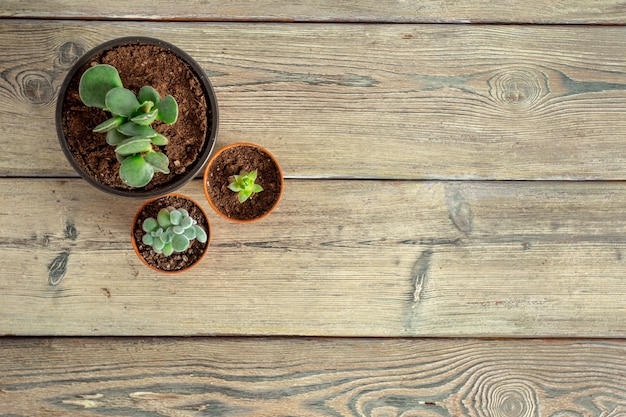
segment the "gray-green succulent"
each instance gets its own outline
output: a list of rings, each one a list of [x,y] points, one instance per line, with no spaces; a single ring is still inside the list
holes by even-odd
[[[155,172],[169,173],[169,160],[157,147],[168,144],[168,139],[154,130],[150,125],[157,120],[167,124],[175,123],[178,117],[178,104],[170,94],[162,98],[152,86],[143,86],[136,95],[124,87],[117,69],[111,65],[99,64],[90,68],[82,75],[79,85],[79,94],[82,101],[87,106],[100,108],[111,113],[111,118],[96,126],[92,131],[106,133],[106,140],[109,145],[115,146],[116,157],[121,164],[119,174],[125,184],[132,187],[143,187],[151,181]]]
[[[263,187],[258,184],[255,184],[255,180],[257,179],[257,169],[249,172],[242,170],[239,175],[234,175],[233,181],[229,185],[230,190],[238,193],[238,201],[241,203],[245,202],[250,196],[256,193],[263,191]]]
[[[150,217],[144,220],[142,226],[144,232],[146,232],[142,239],[143,243],[152,247],[156,253],[168,256],[175,252],[183,252],[188,249],[194,239],[201,243],[207,242],[207,233],[189,214],[187,210],[183,209],[177,209],[171,206],[161,209],[158,213],[157,218]]]

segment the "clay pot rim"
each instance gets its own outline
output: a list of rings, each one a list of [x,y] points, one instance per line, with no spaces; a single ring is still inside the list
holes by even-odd
[[[216,142],[219,126],[219,112],[216,95],[213,86],[200,65],[186,52],[177,46],[156,38],[141,36],[130,36],[117,38],[101,43],[87,52],[71,67],[64,80],[58,93],[55,114],[55,120],[57,135],[61,148],[72,168],[85,180],[94,187],[111,195],[133,199],[143,199],[163,196],[176,191],[195,178],[203,169],[210,157]],[[128,190],[113,188],[99,182],[82,169],[68,148],[62,126],[63,100],[70,82],[82,66],[88,62],[93,56],[107,49],[126,44],[144,44],[160,46],[175,54],[188,65],[200,83],[207,101],[208,106],[211,111],[211,117],[207,116],[212,128],[207,131],[204,144],[195,163],[191,165],[183,175],[171,182],[146,191],[141,188],[135,188]]]
[[[142,203],[142,204],[137,210],[133,218],[130,229],[132,246],[135,254],[145,266],[154,271],[162,274],[171,275],[179,274],[190,270],[200,263],[204,258],[209,248],[212,236],[210,221],[205,210],[202,207],[196,200],[188,196],[178,193],[168,193],[168,194],[152,198]],[[199,208],[207,223],[207,240],[205,248],[200,257],[194,263],[183,269],[168,271],[159,269],[148,263],[140,253],[137,243],[134,237],[135,224],[139,219],[140,214],[146,206],[156,201],[167,197],[177,197],[185,199],[189,201]]]
[[[203,178],[203,187],[206,199],[213,210],[221,217],[232,222],[242,224],[250,223],[262,220],[271,214],[277,206],[282,197],[284,189],[284,175],[281,167],[274,155],[265,148],[257,144],[246,142],[237,142],[225,146],[214,153],[207,163],[205,167]],[[256,148],[257,149],[269,156],[279,173],[280,181],[280,190],[278,196],[270,209],[258,217],[250,219],[238,219],[230,217],[218,209],[212,201],[209,195],[207,183],[210,168],[212,164],[221,154],[227,150],[238,147],[244,147],[244,146]]]

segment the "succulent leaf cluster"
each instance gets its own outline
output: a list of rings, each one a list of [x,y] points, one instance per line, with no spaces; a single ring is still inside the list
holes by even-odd
[[[143,243],[152,247],[156,253],[168,256],[175,252],[183,252],[188,249],[194,239],[202,243],[207,242],[207,234],[203,228],[190,216],[187,210],[183,209],[177,209],[170,206],[159,211],[156,219],[151,217],[144,220],[142,226],[144,232],[146,232],[142,239]]]
[[[111,118],[95,127],[94,132],[106,133],[106,140],[109,145],[115,146],[116,157],[121,164],[119,174],[124,183],[132,187],[143,187],[151,181],[155,172],[169,173],[169,160],[157,147],[167,145],[168,139],[154,130],[150,125],[157,120],[167,124],[175,123],[178,117],[178,104],[170,94],[162,98],[152,86],[143,86],[136,95],[124,87],[117,69],[111,65],[99,64],[90,68],[82,75],[79,85],[79,96],[86,106],[100,108],[111,113]]]
[[[263,191],[263,187],[258,184],[254,184],[257,178],[257,169],[249,172],[242,170],[239,175],[234,175],[233,180],[229,185],[230,190],[238,193],[238,201],[241,203],[245,202],[250,196],[256,193]]]

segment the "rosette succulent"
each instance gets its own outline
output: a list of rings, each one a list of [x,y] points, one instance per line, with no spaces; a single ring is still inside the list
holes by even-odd
[[[111,117],[94,128],[94,132],[105,133],[107,143],[115,147],[116,158],[121,162],[119,174],[125,184],[132,187],[143,187],[151,181],[155,172],[169,173],[169,160],[157,147],[167,145],[168,139],[154,130],[150,125],[157,120],[167,124],[175,123],[178,117],[178,104],[170,94],[162,98],[152,86],[145,86],[140,89],[137,95],[124,87],[116,67],[100,63],[90,68],[82,75],[79,85],[79,94],[82,101],[87,106],[100,108],[111,113]]]
[[[249,172],[242,170],[239,175],[234,175],[233,180],[229,185],[230,190],[238,193],[238,201],[241,203],[245,202],[250,196],[256,193],[263,191],[263,187],[255,183],[257,176],[257,169]]]
[[[144,220],[142,226],[144,232],[146,232],[142,239],[143,243],[152,247],[156,253],[168,256],[175,252],[183,252],[189,248],[194,239],[201,243],[207,242],[207,234],[203,228],[197,224],[197,221],[191,217],[186,209],[177,209],[173,207],[168,207],[160,210],[156,219],[151,217]]]

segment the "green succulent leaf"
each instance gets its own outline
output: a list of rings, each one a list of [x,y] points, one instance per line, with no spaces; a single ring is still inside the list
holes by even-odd
[[[172,224],[176,226],[180,225],[182,218],[182,214],[177,210],[173,210],[170,214],[170,219]]]
[[[152,235],[150,234],[145,234],[142,238],[142,242],[146,245],[152,246],[154,243],[154,239]]]
[[[118,72],[113,66],[102,64],[89,68],[81,77],[79,84],[79,94],[81,99],[84,104],[90,107],[95,107],[103,109],[107,109],[106,102],[106,96],[109,91],[115,88],[119,88],[124,87]]]
[[[142,103],[147,102],[145,101],[150,101],[156,105],[160,102],[160,96],[158,92],[154,88],[150,86],[143,86],[139,91],[138,96],[138,100]]]
[[[190,228],[185,229],[183,233],[190,241],[196,238],[196,231],[194,227],[188,227]]]
[[[140,102],[140,106],[136,109],[134,115],[133,113],[133,117],[142,114],[148,113],[152,111],[155,104],[155,103],[149,100],[145,100],[147,101],[138,101]]]
[[[150,151],[152,147],[150,139],[138,136],[134,136],[123,140],[119,143],[115,149],[115,152],[121,155],[130,155]]]
[[[169,174],[169,161],[166,155],[160,152],[153,151],[149,151],[144,155],[144,159],[150,164],[151,164],[156,172],[161,172],[165,174]]]
[[[158,213],[157,217],[158,223],[161,227],[166,228],[167,228],[172,225],[170,218],[170,214],[168,210],[164,208],[163,207]]]
[[[171,243],[173,235],[172,233],[169,233],[170,229],[168,229],[168,231],[160,236],[160,238],[165,244],[170,243]]]
[[[108,132],[114,130],[126,121],[126,118],[119,116],[115,116],[98,125],[92,131],[97,133],[101,132]]]
[[[115,155],[117,160],[120,164],[124,162],[124,160],[128,158],[128,155],[121,155],[116,153]]]
[[[252,194],[252,190],[247,189],[239,191],[238,196],[238,200],[241,204],[242,203],[249,199],[249,198]]]
[[[152,143],[158,146],[163,146],[168,144],[170,142],[169,141],[166,137],[162,135],[157,133],[154,137],[151,137]]]
[[[190,228],[193,224],[193,220],[190,217],[186,216],[183,215],[181,222],[181,226],[186,229]]]
[[[171,244],[173,249],[178,252],[182,252],[186,250],[189,246],[190,244],[190,240],[183,234],[176,234],[173,238]]]
[[[133,187],[142,187],[148,184],[154,175],[154,168],[143,159],[142,155],[132,155],[125,159],[121,164],[119,174],[123,182],[127,185]]]
[[[229,189],[234,192],[238,192],[242,190],[242,189],[238,183],[237,182],[233,182],[228,185],[228,187]]]
[[[205,231],[202,227],[198,225],[194,225],[193,228],[195,230],[196,234],[196,239],[201,243],[206,243],[208,237],[206,232]]]
[[[156,251],[163,251],[166,244],[167,243],[163,242],[160,238],[156,238],[158,239],[154,239],[153,247],[155,250]]]
[[[170,94],[161,100],[156,106],[159,111],[156,119],[168,124],[172,124],[176,122],[178,117],[178,105],[175,99]]]
[[[153,232],[157,230],[159,226],[157,220],[151,217],[148,218],[143,221],[142,226],[143,231],[148,232]]]
[[[165,256],[169,256],[174,252],[173,243],[167,243],[169,244],[165,244],[165,245],[162,252]]]
[[[146,113],[142,113],[136,116],[130,118],[131,121],[140,125],[148,126],[156,120],[159,111],[158,109],[154,109]]]
[[[249,199],[251,195],[260,192],[264,190],[260,185],[253,183],[257,178],[257,170],[254,170],[248,173],[244,170],[242,170],[239,175],[235,175],[233,180],[228,186],[229,189],[233,191],[238,193],[238,201],[242,203]]]
[[[120,126],[117,130],[125,135],[130,137],[135,136],[141,136],[145,138],[151,138],[156,136],[157,132],[153,130],[150,126],[141,125],[131,121]]]
[[[120,132],[116,129],[112,129],[107,132],[106,137],[106,142],[110,145],[115,146],[119,145],[122,141],[129,138],[129,136],[127,136]]]
[[[140,105],[134,93],[126,88],[120,87],[111,89],[106,95],[105,100],[107,109],[113,114],[125,117],[131,117],[136,110]]]

